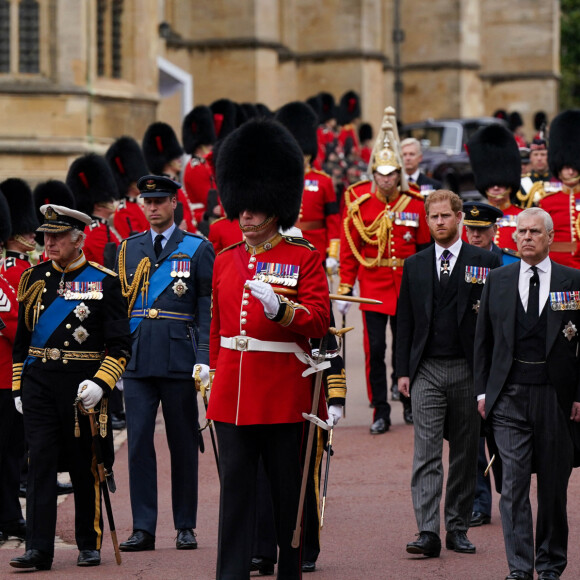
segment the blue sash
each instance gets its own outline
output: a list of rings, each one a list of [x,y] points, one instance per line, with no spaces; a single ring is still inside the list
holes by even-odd
[[[31,337],[31,346],[39,348],[43,348],[50,337],[63,321],[83,300],[65,300],[63,296],[58,296],[43,313],[33,331]],[[105,277],[106,273],[94,267],[89,264],[73,281],[76,282],[102,281]],[[25,363],[29,362],[30,357],[28,357]]]
[[[173,280],[170,274],[172,266],[171,261],[168,256],[161,264],[150,278],[148,292],[147,304],[143,304],[143,294],[141,291],[135,303],[134,310],[144,310],[149,309],[154,302]],[[186,235],[173,253],[184,253],[192,257],[202,243],[203,239],[197,237]],[[135,331],[144,318],[140,317],[131,317],[130,324],[131,334]]]

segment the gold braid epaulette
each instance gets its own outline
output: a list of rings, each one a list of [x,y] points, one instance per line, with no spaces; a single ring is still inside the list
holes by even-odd
[[[42,299],[43,291],[46,285],[44,280],[39,280],[35,282],[27,289],[29,279],[33,270],[32,268],[25,271],[22,275],[18,286],[17,301],[25,305],[25,321],[27,329],[32,332],[39,316],[40,306]]]
[[[126,247],[126,240],[124,240],[119,251],[119,277],[123,296],[128,299],[128,314],[130,315],[136,300],[140,288],[144,295],[143,306],[147,301],[146,297],[148,292],[149,280],[149,274],[151,267],[151,263],[148,257],[143,258],[139,263],[135,272],[133,281],[130,285],[127,280],[125,267]],[[142,288],[140,282],[143,281]]]
[[[534,203],[537,204],[546,194],[543,181],[536,181],[532,186],[527,194],[522,193],[520,188],[516,194],[517,199],[521,202],[519,206],[523,209],[531,208]]]

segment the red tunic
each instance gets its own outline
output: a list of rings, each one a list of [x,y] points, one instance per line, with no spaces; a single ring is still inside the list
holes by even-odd
[[[352,287],[358,277],[361,297],[382,300],[382,305],[373,305],[361,304],[360,309],[392,315],[396,313],[397,302],[402,276],[404,259],[416,253],[417,245],[429,243],[430,235],[425,214],[424,203],[420,195],[413,192],[403,193],[392,204],[386,204],[378,192],[371,193],[372,181],[363,181],[348,188],[345,193],[345,205],[347,209],[341,234],[340,251],[340,284]],[[371,231],[368,242],[364,240],[355,224],[360,219],[364,228]],[[362,265],[354,251],[360,255],[369,266]],[[380,261],[378,259],[379,239],[381,248]]]
[[[118,204],[114,217],[113,226],[123,240],[133,234],[142,232],[150,228],[150,226],[141,207],[136,198],[125,198]]]
[[[193,215],[190,209],[188,199],[183,190],[179,189],[177,193],[177,200],[182,204],[183,208],[183,218],[186,224],[185,227],[185,231],[193,233],[197,232],[197,223],[198,222],[194,221]]]
[[[0,317],[5,326],[0,332],[0,389],[12,389],[12,353],[18,318],[18,308],[17,295],[13,286],[8,282],[4,276],[0,274]]]
[[[183,176],[183,187],[189,200],[191,210],[197,223],[201,221],[206,208],[208,193],[211,188],[215,187],[214,182],[213,171],[210,163],[204,158],[193,156],[186,165]]]
[[[242,242],[216,256],[213,275],[213,306],[210,339],[210,367],[216,369],[207,416],[213,420],[241,425],[303,422],[302,412],[310,412],[312,403],[312,375],[304,378],[302,374],[308,367],[292,353],[248,351],[233,350],[220,346],[220,338],[241,336],[266,341],[297,343],[305,352],[309,352],[308,338],[321,338],[327,331],[330,318],[327,281],[319,253],[302,238],[292,238],[279,235],[272,239],[272,248],[252,256]],[[274,270],[295,273],[296,286],[285,286],[271,281],[273,286],[294,289],[298,294],[288,297],[297,304],[292,319],[275,322],[266,317],[261,303],[244,288],[245,281],[254,277],[260,263],[271,264]]]
[[[0,262],[0,273],[14,289],[17,289],[23,272],[32,266],[27,255],[16,251],[7,250],[5,259]]]
[[[95,262],[104,266],[104,251],[106,243],[111,242],[118,246],[120,241],[111,228],[107,224],[106,220],[93,217],[93,221],[85,227],[84,233],[86,234],[83,250],[87,260]]]
[[[348,139],[351,138],[352,146],[349,152],[359,154],[360,147],[357,132],[355,126],[352,124],[348,124],[343,126],[338,136],[338,140],[343,150],[345,150],[345,146]]]
[[[332,180],[326,173],[310,168],[305,175],[305,183],[299,217],[296,227],[300,228],[304,238],[314,245],[324,259],[331,239],[340,239],[340,219],[334,186]]]
[[[540,201],[538,205],[551,215],[554,225],[554,244],[561,243],[571,244],[572,251],[560,251],[550,250],[550,258],[558,263],[575,268],[580,268],[580,248],[578,242],[580,238],[580,185],[570,188],[558,182],[550,182],[549,186],[545,184],[546,194]]]
[[[515,235],[517,230],[516,223],[516,216],[523,211],[521,208],[511,205],[503,211],[504,216],[498,219],[497,222],[498,230],[494,238],[495,245],[503,249],[505,248],[517,251],[517,244],[515,239]]]
[[[208,238],[212,244],[216,255],[221,251],[226,248],[243,240],[243,235],[241,231],[237,220],[231,221],[226,218],[221,218],[210,224]]]

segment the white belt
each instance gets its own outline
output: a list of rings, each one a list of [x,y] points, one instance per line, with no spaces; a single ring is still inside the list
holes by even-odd
[[[324,369],[330,367],[330,361],[325,361],[318,363],[301,348],[297,343],[289,342],[264,341],[254,338],[243,336],[237,336],[235,337],[220,337],[220,346],[229,349],[243,352],[250,351],[289,353],[294,353],[301,362],[310,366],[310,368],[306,369],[303,374],[304,377]]]

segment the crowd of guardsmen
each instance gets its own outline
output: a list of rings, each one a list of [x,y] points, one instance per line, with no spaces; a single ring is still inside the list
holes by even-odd
[[[398,392],[396,360],[397,308],[405,260],[432,243],[423,202],[441,183],[420,171],[421,143],[415,139],[399,140],[395,110],[387,108],[374,140],[371,124],[362,123],[359,96],[350,90],[337,103],[329,92],[286,104],[274,113],[263,105],[240,104],[224,99],[196,107],[183,118],[180,140],[171,126],[160,121],[148,126],[141,143],[126,135],[115,140],[103,156],[91,153],[73,160],[65,179],[37,184],[33,192],[24,179],[12,178],[0,183],[0,240],[3,248],[0,276],[0,541],[15,536],[35,545],[45,556],[20,560],[16,567],[50,569],[50,539],[38,540],[22,516],[19,499],[23,467],[30,463],[28,494],[54,494],[56,482],[40,484],[37,437],[44,437],[32,420],[26,420],[27,405],[20,398],[21,381],[28,380],[30,392],[48,387],[33,372],[38,359],[56,374],[66,356],[66,349],[35,348],[34,327],[44,315],[35,280],[47,291],[58,276],[52,277],[44,234],[84,230],[83,254],[94,269],[92,282],[67,282],[66,288],[86,301],[106,293],[105,302],[74,310],[72,336],[89,359],[103,344],[87,347],[103,329],[87,331],[85,321],[118,294],[129,314],[132,349],[120,326],[116,337],[103,338],[107,354],[78,395],[91,398],[95,386],[106,393],[109,429],[103,426],[103,458],[110,490],[114,492],[112,430],[128,427],[133,533],[120,550],[137,551],[154,549],[157,508],[153,430],[158,405],[164,406],[171,455],[177,549],[196,549],[197,461],[198,433],[184,427],[191,416],[177,418],[180,405],[197,409],[195,400],[186,399],[192,379],[205,386],[214,372],[218,350],[239,350],[252,312],[230,322],[241,329],[233,347],[209,329],[214,255],[245,247],[243,267],[254,281],[244,292],[244,309],[251,295],[259,300],[277,333],[300,320],[305,308],[294,302],[297,282],[311,268],[303,247],[316,251],[332,293],[380,300],[380,304],[362,304],[367,391],[373,414],[369,433],[379,436],[391,427],[389,398],[403,401],[405,423],[413,424],[412,399]],[[580,268],[580,117],[577,111],[564,111],[549,126],[545,115],[537,114],[535,135],[529,143],[523,139],[519,114],[497,111],[499,122],[476,131],[467,145],[476,186],[485,202],[464,204],[463,241],[496,253],[501,263],[517,262],[516,215],[535,205],[549,212],[555,226],[550,258],[572,268]],[[317,488],[327,431],[318,427],[306,500],[302,561],[286,550],[289,514],[278,512],[289,483],[266,484],[280,468],[274,452],[262,450],[257,479],[262,494],[254,507],[259,524],[250,547],[220,545],[218,573],[230,578],[230,564],[251,550],[250,567],[265,574],[273,573],[276,561],[291,577],[296,566],[306,572],[315,570],[319,550]],[[286,173],[284,154],[270,156],[257,145],[254,158],[241,146],[260,136],[260,121],[282,125],[294,139],[286,155],[304,169],[298,198],[269,202],[267,193],[250,195],[236,180],[240,176],[260,190],[260,175],[275,194],[284,197],[273,175]],[[335,334],[326,341],[311,340],[307,355],[311,365],[321,349],[328,363],[324,376],[326,406],[320,413],[333,427],[341,416],[346,394],[346,374]],[[222,425],[268,423],[257,410],[229,409],[220,372],[209,416],[217,420],[219,441],[233,448],[241,442]],[[487,461],[482,437],[472,526],[489,523],[491,515],[490,479],[481,477]],[[279,424],[302,422],[291,409],[298,401],[267,400],[265,413],[280,414]],[[80,546],[79,566],[100,564],[100,532]],[[260,261],[259,252],[276,253],[271,242],[280,226],[289,245],[274,262]],[[247,524],[236,503],[228,504],[222,495],[219,513],[242,526]],[[233,457],[222,449],[221,484],[240,473]],[[76,470],[69,461],[86,462],[73,453],[65,459],[55,453],[49,473]],[[230,302],[213,272],[214,314]],[[265,244],[258,234],[263,226],[251,216],[263,214],[276,224]],[[389,382],[385,360],[389,323],[394,374]],[[319,330],[311,320],[299,334],[305,339],[321,339]],[[89,502],[87,485],[77,473],[79,501]],[[335,301],[344,326],[350,300]],[[286,293],[270,294],[264,282],[288,286]],[[173,285],[156,284],[164,263]],[[62,265],[62,275],[54,290],[61,298],[68,266]],[[234,274],[219,258],[215,265],[229,281]],[[179,384],[183,395],[167,394],[167,383]],[[143,244],[151,246],[149,266],[143,265]],[[300,262],[301,273],[284,263],[284,259]],[[89,523],[95,519],[94,507],[82,515]],[[177,225],[162,239],[163,223]],[[340,326],[322,316],[317,325]],[[120,288],[104,289],[118,275]],[[228,530],[220,514],[220,535]],[[286,136],[272,143],[272,152]],[[280,435],[285,444],[294,436]],[[20,327],[27,326],[27,343]]]

